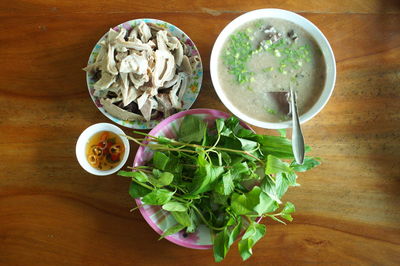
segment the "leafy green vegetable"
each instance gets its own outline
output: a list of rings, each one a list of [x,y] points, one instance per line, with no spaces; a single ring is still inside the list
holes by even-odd
[[[180,202],[174,201],[171,200],[163,205],[162,208],[167,211],[172,211],[183,212],[187,210],[187,208],[184,204]]]
[[[179,224],[177,224],[173,226],[168,229],[160,236],[159,240],[163,239],[166,236],[174,234],[184,229],[185,227],[186,226]]]
[[[179,211],[171,211],[172,216],[173,216],[178,223],[187,227],[191,225],[191,219],[188,213],[184,211],[183,212]]]
[[[135,178],[138,181],[143,183],[148,181],[148,178],[146,174],[141,171],[128,172],[126,171],[120,171],[118,174],[122,176]]]
[[[164,170],[167,165],[169,161],[169,157],[165,154],[161,152],[157,151],[154,153],[153,160],[154,165],[157,169]]]
[[[239,251],[243,260],[247,260],[252,254],[252,249],[255,244],[264,236],[266,232],[266,228],[265,225],[254,222],[250,224],[242,238],[239,242]]]
[[[291,142],[286,137],[285,131],[281,131],[281,136],[269,136],[261,135],[241,127],[238,118],[217,119],[213,128],[208,129],[207,124],[197,116],[185,116],[178,131],[178,139],[174,140],[163,137],[144,135],[152,140],[147,146],[154,151],[154,157],[144,166],[132,167],[132,172],[120,171],[119,175],[131,178],[129,193],[133,198],[140,198],[144,204],[158,205],[174,217],[176,224],[167,229],[160,239],[185,229],[187,233],[194,233],[200,224],[205,224],[214,233],[213,244],[215,261],[223,261],[232,244],[239,238],[238,249],[244,261],[252,255],[254,245],[265,235],[266,226],[255,222],[257,217],[268,217],[283,224],[293,219],[294,206],[291,202],[282,203],[282,198],[289,187],[298,186],[296,172],[306,171],[320,164],[317,158],[306,157],[303,166],[294,162]],[[141,141],[128,137],[137,143]]]
[[[294,171],[300,172],[304,172],[313,168],[321,164],[319,161],[314,158],[305,158],[303,164],[301,165],[295,162],[292,163],[291,166]]]
[[[129,191],[129,195],[133,198],[139,198],[145,196],[151,192],[151,190],[136,183],[132,181],[130,184]]]
[[[205,122],[200,118],[196,116],[185,116],[179,129],[178,136],[180,141],[186,142],[188,143],[195,142],[199,142],[203,139],[204,133],[207,128],[207,126]]]
[[[143,197],[142,200],[145,203],[151,205],[162,205],[168,202],[172,197],[174,193],[168,190],[164,189],[154,189],[153,191]]]

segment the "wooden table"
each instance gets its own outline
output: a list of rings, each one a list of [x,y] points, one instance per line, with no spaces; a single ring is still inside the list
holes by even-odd
[[[97,110],[88,95],[83,68],[94,44],[109,27],[131,19],[147,17],[162,19],[180,27],[194,40],[200,50],[205,69],[205,75],[200,95],[193,108],[213,108],[226,111],[213,90],[208,70],[211,48],[218,34],[228,22],[244,12],[259,8],[278,7],[299,13],[317,25],[330,41],[336,57],[338,76],[334,93],[325,109],[312,120],[304,125],[305,140],[314,147],[312,154],[323,158],[323,165],[300,177],[302,186],[291,190],[285,198],[298,206],[294,222],[286,226],[265,220],[268,227],[266,237],[256,245],[253,256],[247,264],[268,265],[336,264],[341,265],[400,265],[400,2],[371,0],[295,1],[228,0],[224,1],[155,1],[90,1],[15,0],[0,2],[0,146],[0,265],[205,265],[213,263],[212,250],[200,251],[182,248],[165,240],[157,241],[158,236],[146,223],[139,212],[129,212],[134,203],[127,193],[129,181],[116,175],[101,177],[89,175],[78,164],[75,157],[75,143],[82,130],[96,122],[111,122]],[[221,265],[241,264],[240,257],[235,246]],[[138,146],[133,145],[130,164]],[[260,134],[271,131],[255,128]]]

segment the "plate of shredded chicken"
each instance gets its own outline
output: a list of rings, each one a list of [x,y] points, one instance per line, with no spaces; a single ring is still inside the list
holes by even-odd
[[[89,58],[88,64],[84,69],[87,75],[87,84],[91,98],[102,113],[113,121],[123,126],[138,129],[151,129],[165,118],[179,111],[189,109],[199,94],[203,75],[202,65],[200,55],[195,45],[185,33],[175,26],[164,21],[153,19],[135,19],[121,24],[109,30],[96,44]]]

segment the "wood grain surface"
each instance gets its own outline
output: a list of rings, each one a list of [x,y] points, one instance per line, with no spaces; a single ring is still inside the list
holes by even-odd
[[[205,1],[161,1],[149,0],[142,2],[118,0],[104,1],[15,0],[0,2],[0,155],[0,265],[214,265],[212,250],[191,250],[177,246],[165,240],[157,241],[158,236],[147,224],[138,212],[128,212],[134,203],[127,193],[129,181],[117,176],[96,177],[84,172],[75,159],[75,144],[78,136],[89,125],[100,122],[110,122],[95,107],[88,95],[83,70],[93,45],[110,27],[131,19],[147,17],[162,19],[178,26],[190,36],[199,48],[205,68],[204,86],[193,108],[212,108],[227,111],[214,92],[209,75],[209,59],[212,46],[218,34],[226,24],[242,13],[255,9],[273,7],[287,9],[299,13],[317,25],[330,41],[337,60],[337,82],[332,98],[322,112],[304,125],[303,129],[307,143],[313,147],[313,155],[323,158],[323,165],[299,177],[300,186],[288,192],[285,199],[295,203],[297,208],[294,222],[286,226],[265,220],[267,235],[255,247],[253,257],[245,263],[251,265],[400,265],[400,2],[371,0],[338,1],[263,1],[259,0]],[[221,265],[242,264],[235,245]],[[132,144],[132,152],[127,164],[131,164],[137,147]],[[268,130],[255,128],[258,133],[273,133]]]

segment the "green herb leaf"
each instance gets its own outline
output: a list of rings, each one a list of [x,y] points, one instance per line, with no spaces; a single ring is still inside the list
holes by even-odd
[[[233,182],[233,178],[230,171],[228,171],[222,175],[222,182],[220,182],[216,185],[215,190],[216,191],[221,194],[224,195],[228,195],[232,193],[235,187],[234,183]]]
[[[237,138],[240,142],[243,150],[247,151],[254,150],[258,146],[257,142],[249,140],[242,138]]]
[[[216,235],[213,242],[213,248],[215,261],[218,262],[222,261],[225,257],[227,253],[228,249],[229,233],[227,228],[225,227],[223,231],[221,231],[218,233]]]
[[[187,208],[183,203],[171,200],[163,205],[162,208],[167,211],[171,211],[182,212],[187,211]]]
[[[257,222],[252,222],[247,229],[241,240],[239,242],[239,249],[241,256],[243,260],[247,260],[252,254],[252,249],[255,244],[264,236],[266,232],[266,228],[265,225],[256,223]]]
[[[178,223],[186,227],[190,226],[191,224],[191,219],[188,213],[189,212],[183,211],[184,212],[178,211],[180,212],[174,211],[173,211],[169,213],[171,213],[171,214],[175,219]]]
[[[280,173],[285,172],[290,172],[291,170],[288,164],[282,161],[278,158],[272,155],[268,155],[267,158],[267,162],[265,170],[265,174],[267,175]]]
[[[169,161],[169,157],[165,154],[161,152],[157,151],[154,154],[153,159],[153,163],[155,167],[161,170],[165,170],[165,168]]]
[[[278,133],[279,131],[280,137],[282,137],[286,138],[286,129],[277,129]]]
[[[284,209],[281,211],[286,214],[290,214],[294,212],[295,212],[295,208],[294,204],[290,202],[286,202]]]
[[[198,157],[197,164],[198,162],[198,168],[195,174],[193,181],[191,194],[194,195],[201,193],[203,193],[211,189],[211,186],[214,181],[224,172],[224,168],[223,167],[215,166],[210,163],[204,158],[204,154],[202,152]]]
[[[151,192],[151,190],[140,185],[133,181],[130,183],[129,190],[129,195],[133,198],[140,198],[144,196],[145,196]]]
[[[169,235],[171,235],[177,233],[185,228],[185,226],[180,224],[177,224],[169,228],[162,234],[158,240],[160,240]]]
[[[192,115],[188,115],[186,116],[185,116],[179,129],[178,136],[180,141],[187,142],[187,143],[196,142],[201,142],[203,138],[205,130],[207,129],[207,125],[202,118]]]
[[[241,218],[238,218],[238,221],[234,228],[232,230],[229,236],[228,247],[230,247],[232,245],[239,235],[242,227],[242,222]]]
[[[156,189],[151,192],[143,197],[142,200],[145,204],[154,205],[162,205],[168,202],[172,197],[174,193],[168,190],[164,189]]]
[[[231,207],[234,212],[238,215],[242,215],[257,214],[261,216],[262,214],[276,210],[278,206],[278,204],[262,191],[260,187],[256,186],[249,192],[241,195],[237,193],[233,193],[231,201]]]
[[[198,226],[200,222],[198,217],[194,210],[191,208],[189,211],[190,222],[191,222],[189,226],[187,227],[186,232],[190,233],[194,233],[196,231],[197,227]]]
[[[118,175],[128,177],[134,178],[138,181],[142,183],[144,183],[148,181],[148,177],[147,176],[144,172],[140,171],[122,171],[122,170],[118,172]]]
[[[308,158],[306,157],[302,165],[298,164],[295,162],[292,163],[291,166],[294,171],[300,172],[304,172],[313,168],[321,164],[321,163],[314,158]]]
[[[224,119],[220,118],[219,118],[214,122],[216,122],[216,126],[218,134],[220,134],[222,131],[225,125]]]

